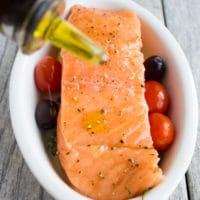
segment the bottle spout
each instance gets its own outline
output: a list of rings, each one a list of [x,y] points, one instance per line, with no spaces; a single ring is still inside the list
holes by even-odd
[[[102,64],[106,62],[107,60],[107,56],[106,54],[99,45],[98,45],[87,36],[80,31],[78,29],[68,22],[58,17],[51,19],[51,16],[47,14],[41,21],[34,33],[35,38],[36,37],[41,37],[47,40],[48,40],[57,47],[65,49],[71,53],[84,59],[92,63],[97,64]],[[43,27],[47,26],[47,28],[46,29]]]

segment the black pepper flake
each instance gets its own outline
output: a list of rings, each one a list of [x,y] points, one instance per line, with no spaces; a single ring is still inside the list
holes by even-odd
[[[112,82],[115,82],[115,80],[112,80]]]
[[[133,161],[130,157],[128,160],[129,164],[130,162],[131,167],[133,167]]]
[[[78,163],[81,161],[79,159],[75,161]]]
[[[87,147],[90,147],[92,145],[88,144]]]
[[[79,112],[81,112],[81,109],[79,108],[76,110]]]
[[[66,155],[69,155],[70,153],[71,152],[67,152]]]
[[[130,158],[127,160],[131,163],[133,163],[132,159]]]
[[[83,172],[81,170],[77,173],[81,174]]]
[[[112,31],[111,33],[110,31],[109,35],[113,35]]]
[[[94,134],[96,132],[92,131],[91,134]]]
[[[120,23],[118,23],[118,26],[120,26]]]
[[[105,110],[103,109],[101,109],[100,112],[101,114],[105,114]]]
[[[124,144],[124,140],[121,139],[120,142],[122,144]]]
[[[145,85],[141,84],[141,87],[144,88],[144,86]]]
[[[107,27],[107,25],[104,25],[104,27]]]
[[[114,147],[111,147],[111,150],[114,150]]]
[[[92,29],[94,29],[94,26],[89,27]]]
[[[135,163],[135,167],[139,167],[139,166],[138,162],[136,165]]]

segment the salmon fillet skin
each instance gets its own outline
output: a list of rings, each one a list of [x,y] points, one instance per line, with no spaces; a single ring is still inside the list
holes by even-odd
[[[119,10],[109,11],[83,7],[77,5],[72,8],[67,20],[73,24],[95,41],[107,52],[109,58],[108,62],[102,65],[91,64],[81,59],[62,50],[61,55],[63,63],[61,90],[61,105],[58,119],[57,136],[57,144],[59,160],[71,186],[77,191],[84,195],[96,200],[122,200],[131,198],[141,194],[146,190],[154,187],[163,181],[164,177],[162,171],[158,166],[159,159],[157,151],[153,147],[148,119],[148,107],[145,100],[143,55],[141,51],[142,46],[140,21],[134,12]]]

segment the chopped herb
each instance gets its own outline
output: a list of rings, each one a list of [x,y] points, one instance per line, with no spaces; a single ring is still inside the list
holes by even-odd
[[[57,143],[56,136],[54,135],[51,137],[50,138],[48,144],[48,149],[54,157],[55,156],[58,154],[57,149]]]
[[[131,196],[132,196],[132,192],[128,189],[128,195]]]
[[[147,194],[150,190],[152,188],[147,188],[142,194],[142,200],[144,200],[145,195],[147,195]]]

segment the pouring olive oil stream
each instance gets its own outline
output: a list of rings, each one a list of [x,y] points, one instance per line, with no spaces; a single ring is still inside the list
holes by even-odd
[[[44,45],[46,41],[50,41],[54,45],[59,48],[63,48],[71,53],[80,57],[92,63],[99,64],[104,64],[107,60],[107,56],[105,52],[94,42],[84,34],[71,24],[64,20],[65,0],[2,0],[0,8],[0,29],[3,34],[17,42],[23,53],[27,54],[31,54],[39,49]]]

